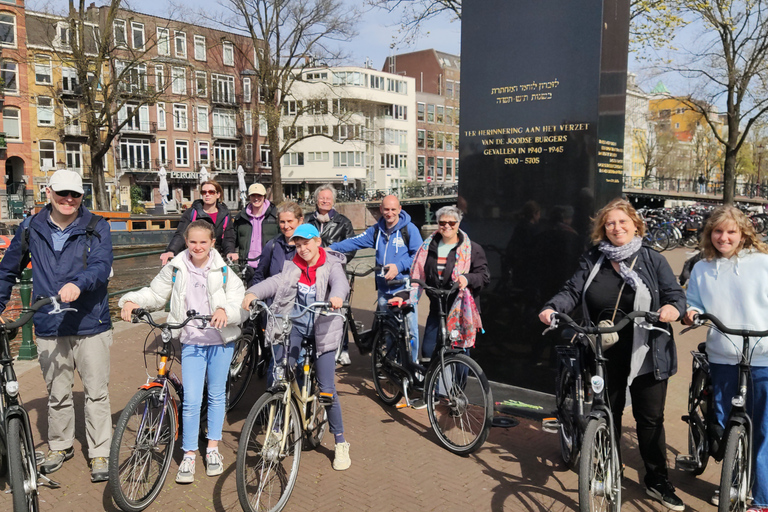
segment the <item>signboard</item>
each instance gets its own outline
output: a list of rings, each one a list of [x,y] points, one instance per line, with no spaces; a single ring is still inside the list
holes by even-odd
[[[195,180],[199,179],[200,173],[196,172],[186,172],[172,171],[168,174],[170,179],[191,179]]]

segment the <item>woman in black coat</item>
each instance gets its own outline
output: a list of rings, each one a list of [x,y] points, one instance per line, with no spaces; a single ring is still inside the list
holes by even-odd
[[[597,245],[581,256],[578,269],[557,294],[547,302],[539,315],[540,320],[549,326],[554,311],[569,313],[580,304],[583,318],[595,324],[606,319],[617,322],[629,311],[658,311],[660,318],[659,326],[672,333],[668,323],[677,320],[686,310],[685,294],[664,257],[641,244],[645,229],[644,223],[630,202],[617,198],[600,210],[594,220],[592,239]],[[619,437],[627,385],[631,393],[633,414],[637,424],[638,445],[646,469],[645,480],[647,494],[672,510],[683,510],[684,506],[668,479],[664,419],[664,410],[668,380],[677,370],[677,355],[672,335],[657,331],[650,331],[631,325],[619,332],[619,340],[603,353],[607,359],[606,372],[607,393]]]

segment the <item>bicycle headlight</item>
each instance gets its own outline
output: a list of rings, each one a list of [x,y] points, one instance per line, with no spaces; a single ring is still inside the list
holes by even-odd
[[[8,381],[6,384],[6,391],[9,396],[14,397],[18,394],[19,390],[19,385],[17,381]]]
[[[458,330],[457,329],[453,329],[450,333],[450,340],[453,342],[459,341],[460,339],[460,334]]]
[[[284,380],[285,374],[285,368],[281,366],[277,365],[276,365],[274,369],[274,378],[276,382]]]
[[[591,384],[593,391],[595,394],[599,394],[603,391],[604,387],[604,380],[602,377],[598,376],[592,376],[591,380]]]
[[[740,408],[745,406],[745,400],[743,396],[741,395],[737,395],[732,398],[732,404],[734,407],[738,407]]]

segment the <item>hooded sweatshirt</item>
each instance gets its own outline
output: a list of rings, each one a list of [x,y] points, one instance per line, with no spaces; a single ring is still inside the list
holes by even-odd
[[[328,248],[342,253],[346,253],[365,248],[374,248],[376,256],[375,262],[378,267],[393,264],[397,267],[398,273],[395,279],[399,280],[404,278],[409,272],[414,257],[423,241],[419,229],[411,222],[411,218],[405,211],[401,211],[396,226],[388,230],[383,215],[375,225],[371,226],[358,236],[339,242],[334,243]],[[402,290],[403,286],[390,287],[382,275],[376,275],[376,285],[380,293],[390,295]],[[400,231],[404,228],[408,230],[409,238],[407,247]],[[380,235],[375,235],[378,230]]]

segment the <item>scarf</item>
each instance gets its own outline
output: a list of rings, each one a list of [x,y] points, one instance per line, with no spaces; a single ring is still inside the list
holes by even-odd
[[[466,288],[459,291],[458,295],[449,310],[446,325],[448,333],[457,330],[460,335],[458,340],[452,342],[452,346],[464,349],[474,347],[477,329],[483,331],[482,322],[479,312],[470,291]],[[456,261],[451,274],[451,282],[458,282],[459,276],[469,272],[471,264],[471,243],[467,234],[460,230],[463,240],[456,248]],[[425,240],[415,255],[410,272],[411,279],[425,280],[424,268],[430,245],[437,231]],[[413,284],[410,298],[411,304],[418,304],[422,291],[421,287]]]
[[[619,263],[619,273],[624,281],[628,284],[636,291],[641,283],[640,277],[634,269],[630,269],[626,261],[634,254],[638,252],[642,246],[642,239],[636,236],[628,243],[618,247],[607,241],[601,241],[598,246],[598,250],[604,254],[609,260]]]

